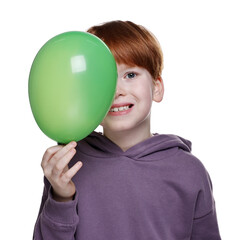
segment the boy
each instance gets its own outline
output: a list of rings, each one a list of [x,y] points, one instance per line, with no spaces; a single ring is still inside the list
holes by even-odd
[[[163,65],[162,53],[158,42],[152,34],[143,27],[130,22],[115,21],[92,27],[88,31],[102,39],[111,50],[117,63],[118,73],[118,80],[116,94],[111,108],[102,123],[103,129],[103,134],[94,132],[84,139],[78,142],[72,142],[64,146],[55,146],[48,149],[43,156],[42,165],[45,176],[45,185],[42,202],[34,234],[34,239],[79,240],[185,240],[217,240],[221,239],[219,233],[211,183],[207,172],[199,160],[191,154],[191,145],[189,141],[175,135],[151,134],[150,129],[150,116],[152,101],[159,102],[163,99],[164,88],[161,76]]]

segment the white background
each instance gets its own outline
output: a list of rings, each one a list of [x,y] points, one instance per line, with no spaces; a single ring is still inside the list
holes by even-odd
[[[48,40],[54,36],[63,32],[75,30],[84,31],[90,26],[111,20],[130,20],[143,25],[153,32],[159,40],[164,53],[164,66],[163,76],[165,87],[165,94],[163,103],[153,105],[152,126],[152,132],[177,134],[192,141],[193,145],[193,152],[204,164],[211,176],[213,184],[220,230],[223,239],[238,239],[240,235],[241,198],[240,193],[241,178],[240,173],[240,125],[241,119],[240,115],[241,49],[241,38],[240,34],[241,24],[241,9],[237,1],[231,0],[222,1],[208,0],[199,1],[195,0],[137,1],[126,0],[116,1],[97,0],[67,1],[26,1],[9,0],[0,2],[0,91],[1,117],[0,132],[1,136],[0,205],[0,215],[1,221],[0,238],[5,240],[10,239],[31,239],[34,226],[42,196],[43,176],[40,164],[42,156],[47,147],[56,144],[40,131],[32,115],[28,98],[28,77],[31,64],[39,48]]]

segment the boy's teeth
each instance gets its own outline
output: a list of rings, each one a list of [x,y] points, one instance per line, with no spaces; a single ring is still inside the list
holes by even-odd
[[[129,109],[129,104],[128,106],[124,106],[117,108],[111,108],[110,111],[113,112],[123,111]]]

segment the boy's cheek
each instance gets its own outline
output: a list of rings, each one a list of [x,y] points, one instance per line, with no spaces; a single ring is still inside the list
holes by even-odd
[[[108,116],[106,115],[105,117],[99,125],[99,126],[103,127],[107,127],[105,126],[108,125],[108,118],[107,120]]]
[[[105,117],[100,124],[100,126],[102,126],[103,128],[105,119]]]

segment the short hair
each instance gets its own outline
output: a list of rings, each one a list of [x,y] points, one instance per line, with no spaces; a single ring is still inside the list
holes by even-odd
[[[156,79],[161,76],[162,71],[163,67],[163,54],[159,43],[155,36],[148,30],[144,27],[136,24],[130,21],[122,21],[118,20],[104,23],[103,24],[94,26],[88,29],[87,32],[95,35],[101,39],[108,46],[112,53],[115,59],[118,64],[126,64],[130,66],[135,66],[142,67],[149,71],[149,72],[154,79]]]

